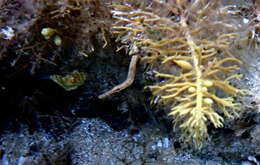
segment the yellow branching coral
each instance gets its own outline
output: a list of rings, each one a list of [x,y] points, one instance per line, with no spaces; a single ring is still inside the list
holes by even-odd
[[[169,115],[174,117],[174,124],[183,130],[183,138],[189,141],[193,140],[198,147],[200,147],[204,138],[208,136],[207,130],[207,126],[210,121],[216,128],[223,127],[224,116],[231,118],[237,115],[238,106],[233,101],[233,96],[246,93],[230,84],[230,80],[242,77],[232,71],[239,69],[240,60],[235,57],[229,50],[233,41],[239,35],[236,32],[238,28],[236,21],[229,14],[229,6],[223,6],[219,0],[195,0],[189,1],[183,0],[147,1],[137,2],[129,0],[122,3],[112,5],[113,11],[113,16],[116,20],[112,30],[118,35],[118,40],[125,44],[124,47],[128,48],[130,55],[139,55],[143,61],[150,64],[157,63],[164,68],[163,73],[160,69],[161,67],[153,68],[158,70],[154,76],[162,78],[165,80],[155,85],[148,86],[151,90],[154,96],[158,96],[161,103],[169,104],[171,108]],[[220,97],[216,93],[219,89],[225,96]],[[179,68],[177,73],[170,68]]]

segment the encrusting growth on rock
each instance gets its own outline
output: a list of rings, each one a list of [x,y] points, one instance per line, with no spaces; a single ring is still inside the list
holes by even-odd
[[[203,140],[208,136],[207,129],[207,125],[211,122],[215,128],[223,127],[224,117],[232,118],[238,115],[238,107],[236,103],[233,103],[233,97],[240,94],[245,94],[245,90],[239,89],[230,84],[230,80],[235,79],[239,79],[241,75],[233,73],[233,71],[239,69],[240,60],[233,55],[230,50],[232,43],[238,36],[238,24],[229,11],[229,6],[223,6],[219,0],[202,0],[182,1],[178,0],[160,1],[155,0],[138,2],[130,0],[112,5],[112,9],[113,17],[117,20],[113,26],[113,32],[119,36],[117,40],[125,44],[122,46],[129,50],[129,55],[138,55],[142,61],[151,65],[155,72],[155,76],[164,80],[155,85],[147,86],[151,91],[153,95],[159,98],[159,103],[170,105],[171,108],[169,113],[174,119],[174,125],[179,127],[183,131],[182,138],[188,141],[193,141],[197,147],[201,147]],[[219,89],[224,95],[220,97],[217,93]]]
[[[74,71],[64,76],[56,75],[54,75],[50,76],[51,81],[52,80],[62,87],[67,91],[75,90],[76,89],[80,86],[83,85],[86,79],[86,77],[85,73],[77,71],[77,70]]]

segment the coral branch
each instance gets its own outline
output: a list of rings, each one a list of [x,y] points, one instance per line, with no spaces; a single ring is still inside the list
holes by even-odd
[[[220,1],[216,0],[207,1],[203,0],[180,1],[182,0],[164,1],[152,0],[147,7],[130,0],[124,5],[114,5],[113,13],[116,20],[113,28],[114,32],[119,35],[119,40],[130,48],[129,53],[139,50],[143,53],[139,54],[143,63],[162,65],[155,70],[160,70],[153,76],[165,79],[164,80],[148,87],[160,102],[171,106],[169,114],[174,120],[174,126],[178,126],[183,132],[182,138],[187,141],[193,140],[198,147],[201,147],[203,139],[208,136],[207,129],[208,123],[212,123],[216,128],[222,127],[224,123],[224,119],[219,112],[213,105],[217,105],[224,115],[230,118],[236,115],[237,104],[233,103],[233,96],[240,94],[245,94],[245,90],[241,90],[228,83],[233,79],[239,79],[241,76],[232,72],[238,69],[241,61],[234,56],[230,50],[231,45],[238,35],[237,30],[240,27],[232,21],[233,17],[229,17],[229,8],[222,5]],[[216,95],[216,91],[220,91],[227,96],[222,98]]]

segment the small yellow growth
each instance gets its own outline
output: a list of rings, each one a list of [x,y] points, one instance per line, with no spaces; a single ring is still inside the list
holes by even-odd
[[[50,79],[54,81],[54,82],[58,84],[62,87],[67,91],[75,90],[76,89],[80,86],[83,85],[86,79],[86,77],[85,73],[77,71],[73,71],[73,72],[66,75],[65,76],[55,75],[50,76]]]
[[[204,80],[203,82],[203,86],[208,87],[212,87],[213,86],[213,82],[209,80]]]
[[[195,93],[196,92],[196,88],[194,87],[189,87],[188,90],[189,93]]]
[[[191,70],[192,69],[192,65],[188,62],[183,60],[175,60],[174,62],[180,67],[184,70]]]
[[[57,32],[55,29],[51,28],[50,28],[46,27],[48,28],[43,28],[41,31],[41,33],[46,40],[48,40]]]
[[[204,104],[205,103],[209,105],[213,104],[213,100],[210,98],[205,98],[204,100]]]
[[[208,88],[206,87],[202,87],[202,92],[207,92],[208,90]]]
[[[58,34],[57,30],[52,28],[46,27],[48,28],[43,28],[41,31],[41,35],[47,40],[51,40],[51,38],[56,46],[61,46],[62,44],[62,40],[60,36]]]
[[[55,45],[60,46],[62,44],[62,40],[60,36],[56,35],[55,36],[53,40],[55,44]]]

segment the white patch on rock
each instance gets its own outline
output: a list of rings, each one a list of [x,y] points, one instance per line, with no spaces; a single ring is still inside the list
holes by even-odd
[[[15,36],[13,28],[12,28],[8,26],[7,26],[4,28],[0,29],[0,37],[4,38],[2,39],[10,40]]]

